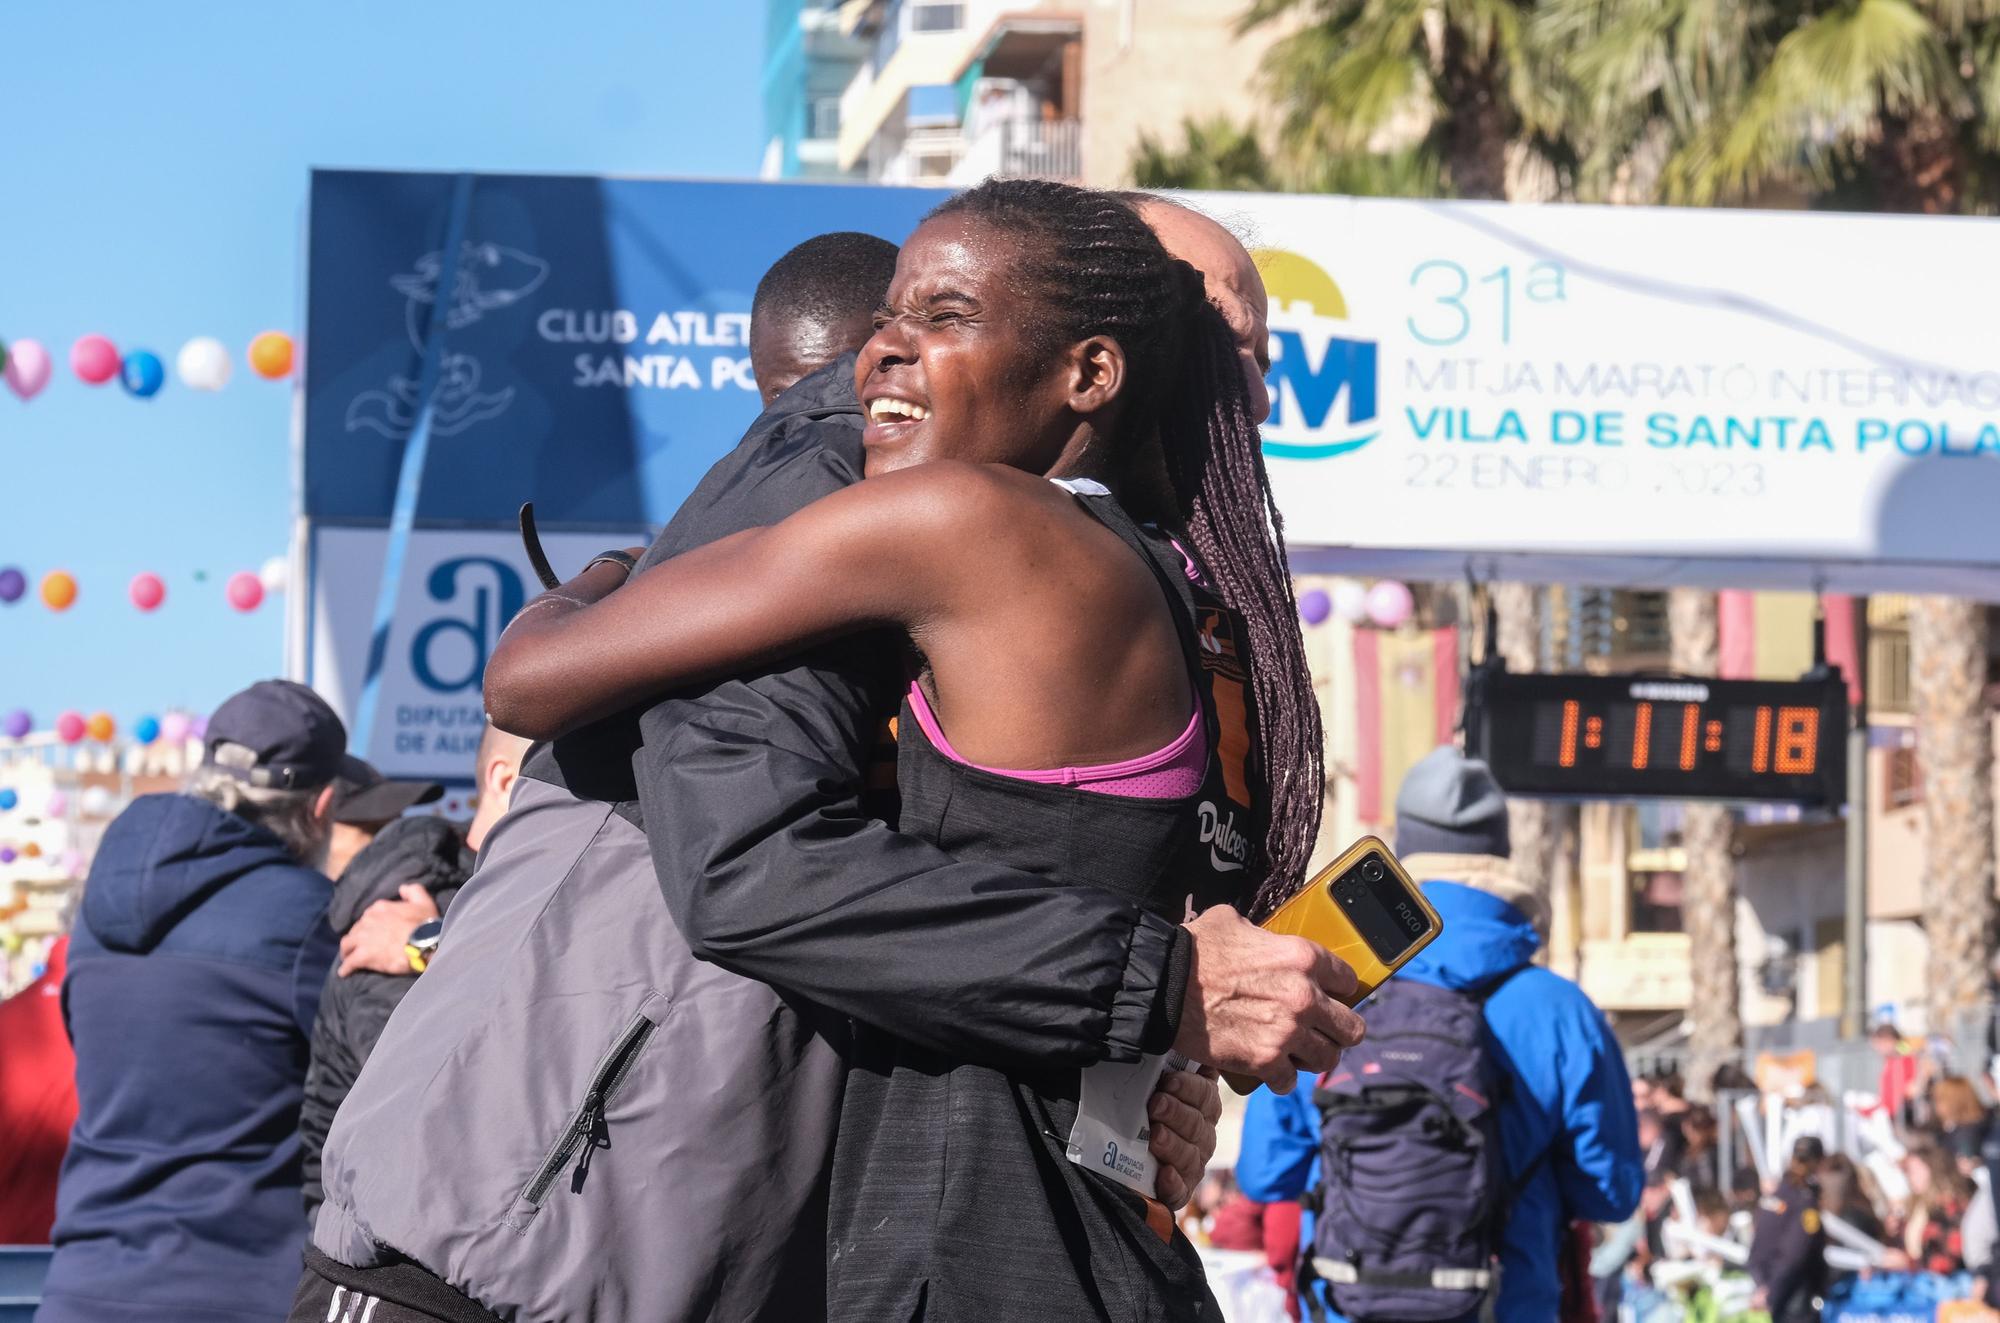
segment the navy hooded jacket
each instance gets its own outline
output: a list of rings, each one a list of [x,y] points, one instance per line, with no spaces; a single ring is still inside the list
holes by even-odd
[[[72,939],[62,1003],[77,1057],[78,1118],[60,1179],[51,1266],[37,1323],[128,1317],[176,1323],[218,1319],[283,1318],[297,1285],[307,1225],[302,1204],[299,1119],[313,1018],[336,944],[325,918],[331,886],[321,873],[300,865],[272,833],[196,798],[168,793],[139,798],[109,826],[95,858]]]
[[[1573,982],[1531,964],[1541,940],[1520,909],[1495,896],[1457,882],[1431,880],[1422,888],[1445,922],[1441,935],[1397,976],[1459,991],[1498,987],[1485,1004],[1487,1028],[1510,1087],[1498,1110],[1501,1145],[1510,1184],[1532,1170],[1508,1214],[1501,1245],[1501,1284],[1495,1316],[1499,1323],[1545,1323],[1558,1317],[1561,1297],[1557,1257],[1570,1220],[1621,1222],[1636,1208],[1643,1182],[1643,1156],[1637,1142],[1636,1115],[1621,1050],[1601,1012]],[[1236,1178],[1245,1195],[1261,1203],[1295,1199],[1318,1184],[1320,1118],[1312,1099],[1315,1078],[1303,1074],[1294,1092],[1281,1097],[1261,1088],[1247,1100]],[[1310,1217],[1301,1231],[1301,1245],[1312,1245]]]

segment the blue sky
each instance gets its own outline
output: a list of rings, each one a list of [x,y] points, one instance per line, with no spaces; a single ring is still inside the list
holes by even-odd
[[[257,332],[303,325],[302,220],[310,166],[745,177],[756,173],[762,142],[758,89],[764,4],[515,0],[101,6],[66,0],[10,0],[0,51],[0,340],[39,339],[57,361],[51,385],[28,405],[0,388],[0,567],[71,571],[82,585],[77,605],[58,616],[30,597],[0,609],[0,713],[25,706],[46,729],[60,709],[108,710],[121,724],[175,706],[201,711],[282,664],[283,600],[240,615],[223,601],[223,581],[286,550],[291,507],[290,388],[250,374],[241,353]],[[69,344],[88,331],[161,355],[170,383],[150,402],[129,398],[116,383],[87,388],[67,370]],[[219,337],[237,356],[230,385],[218,395],[189,392],[170,373],[179,346],[196,334]],[[167,581],[167,605],[147,616],[128,604],[127,583],[143,570]]]

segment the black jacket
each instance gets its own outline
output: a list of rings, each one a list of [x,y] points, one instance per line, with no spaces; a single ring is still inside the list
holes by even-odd
[[[414,983],[414,977],[361,971],[340,978],[336,969],[328,971],[314,1026],[300,1127],[304,1151],[304,1196],[309,1221],[322,1201],[321,1157],[332,1122],[390,1017]],[[354,858],[335,887],[327,918],[334,932],[344,936],[374,900],[396,898],[403,884],[424,885],[443,913],[472,871],[474,859],[454,825],[436,817],[412,817],[394,821]]]
[[[523,772],[589,798],[622,802],[620,812],[645,827],[668,909],[697,956],[793,992],[950,1058],[1004,1067],[1082,1065],[1167,1049],[1176,1035],[1191,951],[1183,929],[1104,889],[949,855],[870,816],[861,796],[882,724],[899,706],[905,679],[901,638],[867,634],[829,645],[765,673],[721,682],[610,720],[530,753]],[[747,527],[771,524],[862,476],[861,425],[850,354],[785,392],[699,485],[642,561],[642,568]]]
[[[1766,1291],[1769,1312],[1775,1323],[1799,1316],[1811,1316],[1811,1301],[1824,1293],[1826,1283],[1825,1234],[1820,1219],[1818,1187],[1810,1181],[1800,1184],[1788,1176],[1775,1193],[1760,1200],[1755,1215],[1749,1269],[1754,1282]]]

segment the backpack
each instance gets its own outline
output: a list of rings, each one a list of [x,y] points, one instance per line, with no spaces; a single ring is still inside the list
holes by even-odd
[[[1497,1283],[1496,1258],[1508,1194],[1496,1109],[1507,1079],[1492,1054],[1484,1025],[1484,1002],[1507,978],[1476,994],[1394,979],[1375,992],[1368,1013],[1368,1034],[1314,1090],[1322,1120],[1320,1183],[1308,1198],[1317,1216],[1311,1252],[1301,1271],[1301,1289],[1315,1276],[1326,1283],[1334,1306],[1349,1319],[1414,1323],[1459,1319],[1476,1311]]]

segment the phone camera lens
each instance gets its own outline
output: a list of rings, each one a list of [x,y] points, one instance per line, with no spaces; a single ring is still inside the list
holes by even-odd
[[[1384,870],[1380,861],[1371,858],[1362,866],[1362,874],[1369,882],[1379,882],[1384,876]]]

